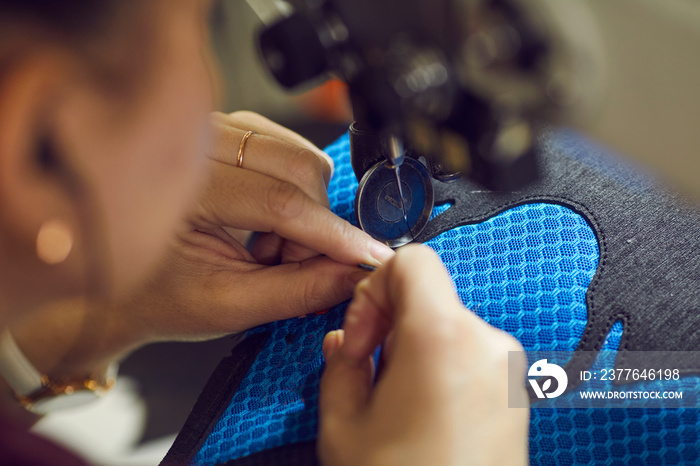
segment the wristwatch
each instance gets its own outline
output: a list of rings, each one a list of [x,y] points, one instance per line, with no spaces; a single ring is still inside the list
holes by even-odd
[[[70,377],[52,378],[38,371],[20,350],[10,332],[6,328],[0,335],[0,373],[14,392],[15,396],[24,408],[36,414],[42,415],[57,410],[79,406],[83,405],[98,398],[114,386],[119,366],[115,363],[110,365],[105,373],[100,375],[91,374],[86,377]]]

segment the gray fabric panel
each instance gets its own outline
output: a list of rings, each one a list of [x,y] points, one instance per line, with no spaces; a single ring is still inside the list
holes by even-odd
[[[477,223],[517,205],[534,202],[547,202],[561,204],[579,213],[590,223],[599,241],[600,259],[598,268],[587,293],[588,322],[577,350],[598,351],[615,320],[623,320],[624,328],[620,351],[700,350],[700,216],[697,210],[677,195],[623,164],[599,147],[572,133],[548,133],[540,142],[541,180],[521,192],[495,194],[463,180],[449,184],[434,182],[436,205],[450,201],[454,206],[430,222],[416,241],[422,242],[460,225]]]

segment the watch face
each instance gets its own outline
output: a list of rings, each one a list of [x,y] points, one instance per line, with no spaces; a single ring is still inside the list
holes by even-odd
[[[69,394],[64,394],[43,398],[36,401],[31,407],[31,411],[38,414],[46,414],[50,412],[81,406],[89,403],[97,399],[100,396],[94,391],[82,389]]]

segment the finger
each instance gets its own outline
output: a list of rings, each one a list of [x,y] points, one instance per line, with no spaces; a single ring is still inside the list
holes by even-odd
[[[397,331],[409,327],[416,332],[426,332],[442,322],[449,322],[456,312],[465,312],[454,290],[451,279],[437,255],[425,246],[410,245],[402,248],[392,260],[358,285],[353,300],[348,309],[343,327],[345,331],[345,343],[343,349],[349,357],[356,361],[361,361],[373,352],[380,343],[385,340],[390,330],[395,327]]]
[[[219,113],[213,114],[213,122],[218,131],[221,144],[216,144],[211,156],[217,160],[235,165],[237,161],[237,150],[244,135],[249,131],[254,131],[258,133],[247,140],[243,164],[245,168],[273,175],[267,170],[272,170],[281,175],[294,174],[300,170],[303,176],[308,167],[296,168],[287,160],[289,154],[297,153],[295,158],[300,159],[307,163],[312,163],[311,168],[320,168],[320,175],[317,179],[323,179],[326,188],[333,174],[333,162],[330,157],[310,142],[299,135],[259,115],[249,112],[237,112],[230,115],[226,115]],[[278,165],[284,162],[284,166]]]
[[[284,238],[289,239],[343,263],[355,265],[362,263],[378,265],[394,255],[392,250],[321,206],[295,186],[258,173],[240,169],[216,162],[211,162],[217,165],[212,172],[212,180],[201,204],[201,212],[193,221],[203,223],[207,229],[221,225],[262,232],[273,232]]]
[[[253,130],[262,134],[278,137],[292,143],[307,147],[311,150],[317,151],[327,157],[332,169],[333,161],[315,145],[308,140],[297,133],[262,116],[254,112],[246,111],[238,111],[229,114],[225,114],[218,112],[213,112],[214,120],[223,123],[247,130]]]
[[[273,233],[264,233],[259,236],[253,245],[252,252],[253,255],[259,263],[267,265],[274,265],[295,262],[302,262],[311,258],[318,256],[318,252],[300,244],[292,241],[286,240]]]
[[[242,245],[221,228],[217,228],[209,230],[199,230],[189,231],[183,234],[178,235],[178,240],[184,244],[193,247],[201,253],[207,255],[203,257],[199,255],[199,259],[206,262],[219,263],[229,263],[232,261],[241,261],[248,262],[252,264],[256,262],[254,258]]]
[[[346,424],[354,417],[361,413],[366,406],[371,392],[371,385],[373,377],[373,363],[371,358],[366,358],[363,364],[348,364],[339,348],[342,347],[344,339],[342,329],[327,333],[323,343],[326,366],[323,376],[321,380],[319,402],[321,430],[329,428],[333,423]]]
[[[274,137],[261,134],[256,134],[247,138],[245,143],[241,168],[261,173],[294,184],[320,203],[328,206],[327,186],[330,174],[330,168],[322,159],[309,149]],[[230,126],[221,126],[217,132],[218,141],[214,146],[209,158],[234,166],[238,166],[238,153],[241,142],[245,136],[246,131]]]
[[[286,241],[282,247],[281,263],[301,262],[320,255],[317,251],[293,241]]]
[[[237,274],[236,279],[232,281],[230,274],[220,274],[212,285],[212,289],[216,289],[219,297],[219,310],[235,307],[236,313],[228,316],[230,327],[236,329],[247,328],[278,320],[299,316],[328,309],[349,298],[356,283],[366,276],[366,272],[359,271],[356,267],[340,264],[326,257],[319,257],[302,263],[288,264],[270,267],[251,267],[243,273]]]
[[[326,189],[330,176],[330,165],[316,154],[321,152],[298,135],[256,114],[250,114],[247,127],[254,125],[256,130],[276,135],[274,137],[262,135],[247,139],[246,151],[247,155],[244,159],[243,167],[293,184],[319,203],[330,208]],[[225,142],[217,144],[212,156],[217,160],[233,164],[233,152],[229,148],[238,146],[238,142],[244,139],[246,131],[231,125],[237,124],[236,117],[216,113],[215,120],[224,123],[218,123],[220,136]],[[280,258],[283,263],[303,261],[319,255],[317,251],[293,242],[285,242]],[[269,247],[279,245],[269,241],[257,249],[265,253],[261,255],[262,263],[270,264],[279,262],[279,251]],[[314,151],[307,148],[312,146]]]

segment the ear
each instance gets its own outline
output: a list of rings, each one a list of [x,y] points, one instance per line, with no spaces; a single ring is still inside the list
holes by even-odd
[[[58,128],[58,105],[65,105],[72,89],[71,76],[75,74],[74,60],[58,51],[31,53],[12,62],[4,69],[0,82],[0,252],[12,266],[12,270],[0,270],[0,278],[4,280],[4,285],[22,288],[33,287],[36,293],[40,289],[50,296],[53,291],[46,283],[55,283],[55,288],[69,291],[80,281],[84,264],[79,252],[80,237],[79,207],[65,163],[55,146]],[[37,236],[44,223],[58,220],[72,230],[74,245],[66,261],[53,266],[41,261],[37,255]]]

